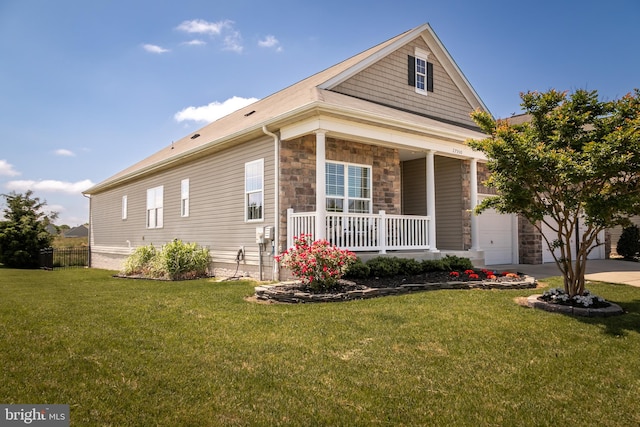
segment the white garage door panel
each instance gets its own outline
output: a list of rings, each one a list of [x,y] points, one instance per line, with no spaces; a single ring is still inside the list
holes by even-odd
[[[513,225],[512,216],[500,214],[491,208],[478,216],[479,233],[479,248],[485,252],[485,265],[504,264],[509,264],[514,262],[513,257]]]
[[[604,244],[594,248],[588,256],[588,259],[605,259]],[[543,257],[543,263],[554,262],[555,260],[544,239],[542,243]],[[544,235],[546,235],[549,240],[554,240],[557,235],[550,227],[543,223],[542,226],[542,231]],[[570,238],[571,257],[575,260],[576,255],[575,238],[575,231]],[[605,236],[603,230],[599,235],[600,241],[604,242]],[[583,221],[580,221],[580,228],[584,227]],[[558,255],[560,251],[558,248],[554,250]],[[552,221],[549,218],[548,221]]]

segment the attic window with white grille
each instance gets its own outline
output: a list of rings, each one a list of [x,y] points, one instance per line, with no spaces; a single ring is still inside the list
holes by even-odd
[[[415,48],[415,56],[408,55],[408,84],[415,88],[416,93],[427,94],[427,92],[433,92],[433,64],[427,61],[429,53],[419,48]]]

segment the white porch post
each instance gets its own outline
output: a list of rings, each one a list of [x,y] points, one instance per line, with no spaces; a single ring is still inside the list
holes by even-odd
[[[326,150],[325,146],[326,138],[326,131],[322,130],[317,130],[316,132],[316,211],[315,234],[315,240],[326,239],[325,231],[326,229],[326,177],[325,173]]]
[[[475,251],[480,250],[479,239],[478,216],[474,212],[475,209],[478,203],[478,194],[477,187],[478,189],[477,172],[477,159],[470,159],[470,194],[471,216],[471,246],[470,250]]]
[[[429,223],[429,250],[432,252],[438,252],[436,245],[436,221],[435,198],[435,176],[434,163],[435,151],[428,151],[426,159],[426,180],[427,214],[430,218]]]

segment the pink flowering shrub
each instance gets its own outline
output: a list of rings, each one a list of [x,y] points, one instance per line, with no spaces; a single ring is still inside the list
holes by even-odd
[[[294,238],[294,246],[281,254],[275,257],[276,261],[280,262],[282,266],[291,270],[292,274],[304,284],[315,290],[330,290],[344,274],[350,265],[356,261],[356,255],[350,251],[340,249],[325,240],[311,241],[311,235],[303,234]]]

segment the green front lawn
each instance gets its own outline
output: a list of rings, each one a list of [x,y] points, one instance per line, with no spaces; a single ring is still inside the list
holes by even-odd
[[[23,271],[0,268],[0,403],[70,404],[72,425],[150,426],[263,425],[589,425],[640,425],[640,289],[622,285],[592,284],[589,289],[628,310],[628,315],[604,319],[576,318],[520,307],[513,298],[530,295],[533,291],[438,291],[343,303],[302,305],[263,305],[247,302],[242,298],[253,293],[254,282],[215,282],[211,280],[163,282],[111,278],[112,272],[97,270]]]

